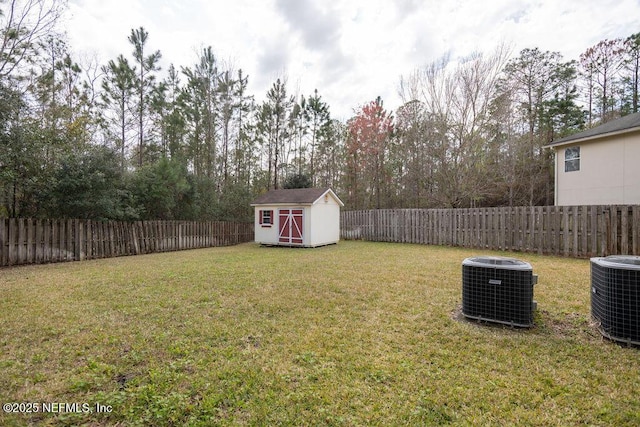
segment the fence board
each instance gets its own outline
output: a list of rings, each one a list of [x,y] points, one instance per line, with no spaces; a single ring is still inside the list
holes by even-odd
[[[580,215],[581,217],[580,207],[575,206],[573,210],[572,231],[571,229],[572,239],[572,257],[578,257],[580,248],[580,242],[579,238],[581,233],[581,222]]]
[[[18,259],[24,259],[26,254],[25,237],[26,239],[25,232],[25,219],[20,218],[22,219],[18,219],[18,229],[17,238],[18,252],[17,250]]]
[[[587,246],[588,238],[588,206],[580,206],[580,247],[577,256],[587,256],[589,251]]]
[[[640,206],[549,206],[545,207],[513,207],[457,209],[396,209],[341,212],[341,236],[346,239],[360,239],[378,241],[415,243],[530,252],[578,257],[603,256],[611,254],[627,254],[640,255]]]
[[[35,258],[34,244],[35,232],[35,228],[32,224],[32,220],[27,218],[26,223],[26,257],[29,263],[33,263]]]
[[[136,254],[228,245],[251,241],[254,237],[252,223],[241,223],[168,221],[124,222],[110,221],[106,222],[74,219],[60,220],[13,218],[0,218],[0,266],[92,259]]]
[[[8,254],[8,238],[7,234],[8,230],[8,219],[1,218],[0,221],[0,265],[7,265],[8,261],[6,258]]]
[[[623,253],[628,253],[629,249],[628,242],[629,231],[628,233],[628,208],[623,206],[620,210],[620,248]]]

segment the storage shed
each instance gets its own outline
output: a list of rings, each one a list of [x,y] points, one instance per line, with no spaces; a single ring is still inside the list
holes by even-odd
[[[294,189],[272,190],[258,197],[251,205],[255,210],[255,241],[264,245],[314,247],[338,243],[340,234],[340,208],[345,205],[330,188],[306,188],[302,189]]]

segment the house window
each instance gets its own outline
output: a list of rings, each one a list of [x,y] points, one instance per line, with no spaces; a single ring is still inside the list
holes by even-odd
[[[273,211],[271,210],[261,210],[259,211],[260,215],[260,224],[264,227],[270,227],[273,223]]]
[[[580,146],[577,147],[570,147],[565,149],[565,172],[580,171]]]

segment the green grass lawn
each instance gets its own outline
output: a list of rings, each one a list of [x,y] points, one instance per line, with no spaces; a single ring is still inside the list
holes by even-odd
[[[86,404],[93,412],[10,414],[0,411],[0,425],[344,425],[640,425],[640,349],[622,346],[603,339],[590,323],[589,261],[521,254],[510,255],[530,262],[539,278],[534,294],[538,304],[534,329],[516,329],[460,320],[462,259],[487,251],[413,245],[346,241],[330,247],[311,249],[262,248],[256,244],[81,262],[0,269],[0,402],[71,403]],[[111,412],[95,413],[96,404],[112,407]]]

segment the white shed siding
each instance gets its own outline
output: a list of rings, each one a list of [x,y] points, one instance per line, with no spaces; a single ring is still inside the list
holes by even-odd
[[[324,245],[338,242],[340,233],[340,207],[333,197],[329,197],[326,203],[323,197],[317,201],[311,208],[309,214],[309,219],[308,223],[312,224],[309,228],[309,244],[313,246]]]
[[[256,206],[255,209],[254,227],[255,233],[255,241],[262,244],[274,244],[278,242],[278,206],[266,206]],[[273,223],[270,227],[262,226],[260,223],[260,217],[259,210],[273,210],[273,218],[272,216]]]

